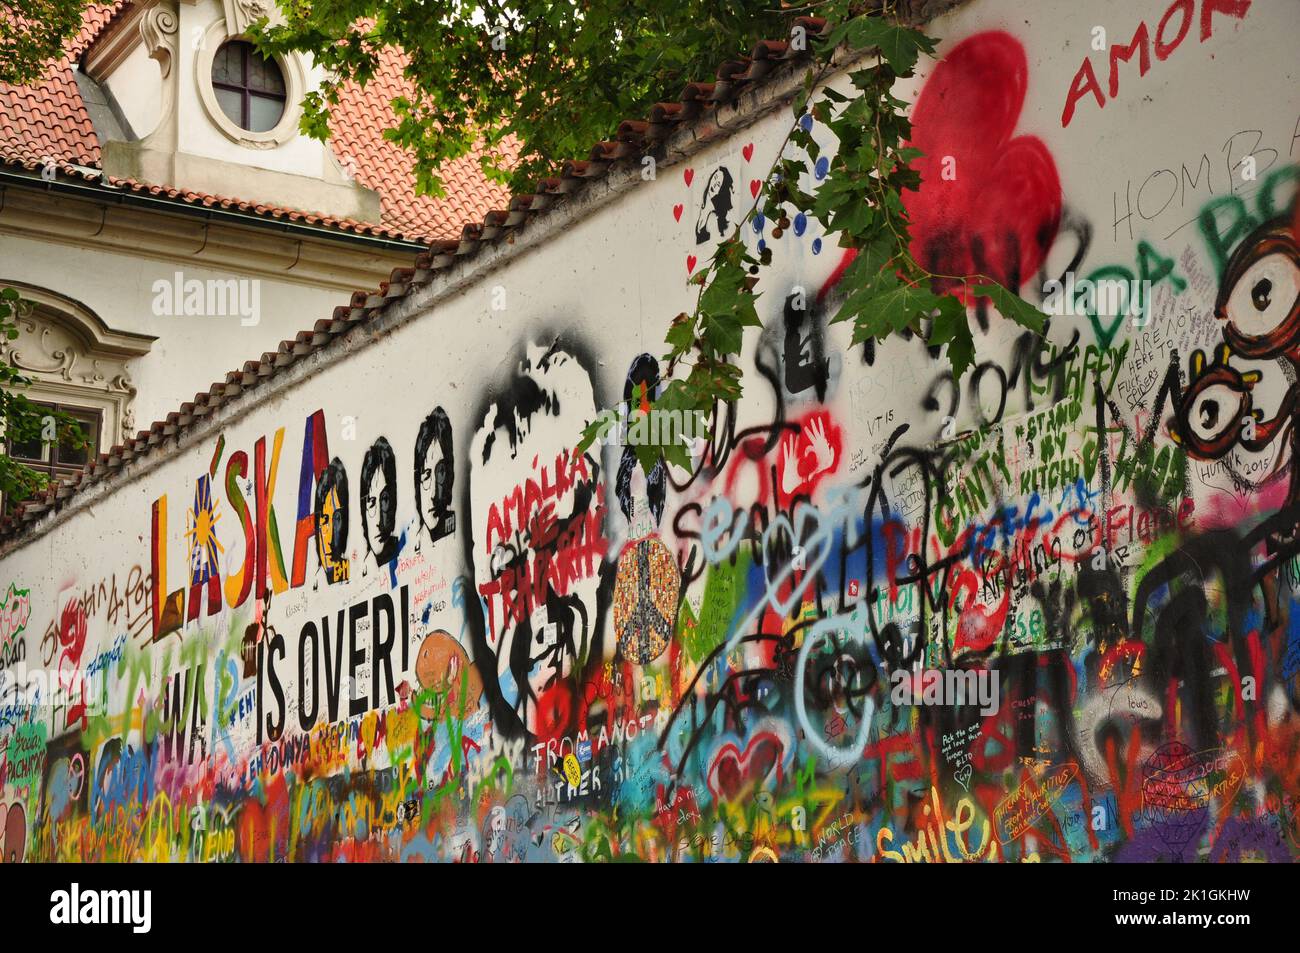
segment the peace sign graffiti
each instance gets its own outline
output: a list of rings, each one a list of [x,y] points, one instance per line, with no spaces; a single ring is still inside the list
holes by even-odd
[[[614,620],[619,649],[623,656],[634,663],[644,665],[661,655],[671,642],[680,586],[680,578],[675,561],[665,545],[659,539],[651,537],[639,541],[625,550],[619,560],[613,607]]]

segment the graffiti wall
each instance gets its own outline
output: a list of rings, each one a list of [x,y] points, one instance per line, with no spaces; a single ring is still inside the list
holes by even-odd
[[[657,424],[644,410],[665,381],[663,331],[695,298],[687,279],[749,208],[792,120],[785,107],[635,187],[458,294],[213,431],[11,549],[0,563],[0,852],[5,860],[414,861],[1044,862],[1290,860],[1300,854],[1300,267],[1294,214],[1300,147],[1296,5],[1258,0],[1162,0],[1090,5],[979,0],[930,25],[942,55],[907,82],[924,186],[907,197],[917,258],[940,274],[990,273],[1051,314],[1045,340],[1023,331],[974,298],[977,364],[959,383],[920,338],[853,347],[845,326],[830,324],[846,254],[813,221],[754,222],[746,240],[774,255],[758,286],[764,327],[746,342],[744,398],[688,423],[696,470],[641,465],[632,446]],[[575,451],[583,426],[621,400],[633,419],[586,452]]]

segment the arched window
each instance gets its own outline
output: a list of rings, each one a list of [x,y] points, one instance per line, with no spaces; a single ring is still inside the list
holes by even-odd
[[[75,300],[46,289],[0,278],[0,287],[13,287],[23,296],[16,318],[18,337],[0,342],[0,358],[33,382],[22,391],[32,402],[67,413],[81,423],[90,445],[79,449],[70,444],[34,442],[7,445],[10,455],[60,480],[76,473],[101,452],[135,435],[133,405],[136,391],[128,365],[130,361],[147,353],[156,337],[112,330],[93,311]]]

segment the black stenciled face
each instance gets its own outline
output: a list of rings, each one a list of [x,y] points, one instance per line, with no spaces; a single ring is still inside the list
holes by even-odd
[[[389,483],[383,470],[377,468],[363,494],[363,517],[366,528],[366,541],[371,552],[377,554],[382,553],[391,537],[394,520],[394,489]]]
[[[367,549],[381,563],[389,561],[395,554],[398,544],[393,535],[396,523],[397,494],[396,475],[396,463],[392,448],[386,438],[380,436],[366,453],[361,472],[361,512],[363,532]]]
[[[729,220],[732,209],[732,182],[730,172],[724,167],[719,167],[710,177],[705,187],[696,228],[696,242],[700,244],[713,238],[723,238],[729,227]]]
[[[443,458],[442,449],[438,442],[434,441],[430,445],[420,466],[420,510],[425,526],[432,528],[437,525],[447,510],[446,490],[448,461]]]
[[[414,451],[414,487],[417,515],[420,526],[434,541],[455,531],[454,516],[451,510],[454,478],[454,465],[452,431],[449,419],[441,407],[437,407],[424,420],[417,435]]]

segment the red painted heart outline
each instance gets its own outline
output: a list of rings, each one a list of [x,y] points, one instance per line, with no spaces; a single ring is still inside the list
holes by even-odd
[[[712,760],[707,777],[707,786],[716,799],[730,801],[742,796],[756,786],[760,786],[776,770],[779,781],[784,744],[778,736],[769,731],[763,731],[750,739],[743,753],[735,742],[730,741],[720,747]]]

